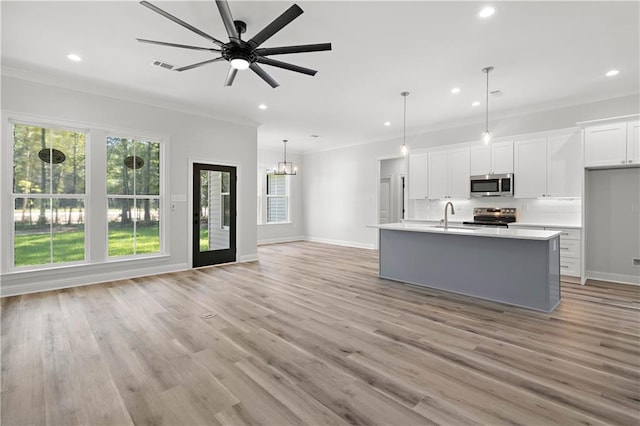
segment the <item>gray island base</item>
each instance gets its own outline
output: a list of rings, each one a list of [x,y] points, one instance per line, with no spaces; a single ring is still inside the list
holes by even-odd
[[[400,224],[378,225],[380,236],[379,275],[383,278],[476,297],[545,312],[552,312],[560,302],[560,274],[559,233],[547,231],[518,232],[518,230],[496,229],[451,229],[445,230],[422,225]]]

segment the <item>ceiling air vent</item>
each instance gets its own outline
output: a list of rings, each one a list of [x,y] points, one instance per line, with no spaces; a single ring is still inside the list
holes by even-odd
[[[156,59],[152,63],[153,66],[155,66],[170,70],[171,70],[175,67],[172,65]]]

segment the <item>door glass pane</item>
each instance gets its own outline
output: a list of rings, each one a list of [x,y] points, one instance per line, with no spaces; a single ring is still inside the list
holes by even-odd
[[[201,194],[200,207],[200,216],[199,220],[200,226],[200,251],[221,250],[230,248],[230,237],[229,233],[230,215],[230,201],[229,190],[230,174],[227,172],[200,170],[200,190]]]

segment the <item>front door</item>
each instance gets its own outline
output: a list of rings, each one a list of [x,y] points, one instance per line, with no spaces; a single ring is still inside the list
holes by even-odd
[[[232,262],[236,260],[236,167],[194,163],[193,178],[193,267],[197,267]]]

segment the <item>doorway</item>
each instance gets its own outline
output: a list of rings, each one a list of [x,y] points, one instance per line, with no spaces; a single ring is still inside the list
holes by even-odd
[[[378,223],[380,224],[401,222],[406,216],[406,187],[405,183],[406,169],[406,160],[403,156],[398,158],[379,160],[378,204]]]
[[[193,267],[200,267],[236,261],[236,168],[228,166],[194,163],[193,169]]]

